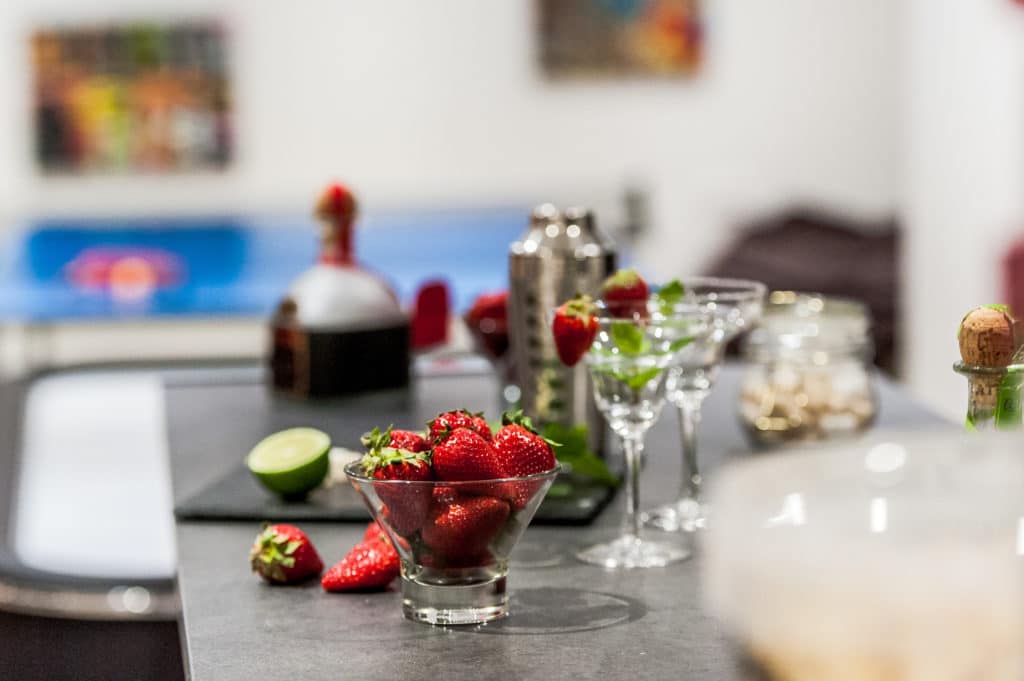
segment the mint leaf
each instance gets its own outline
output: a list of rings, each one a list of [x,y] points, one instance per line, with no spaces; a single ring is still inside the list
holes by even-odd
[[[613,341],[622,353],[628,355],[639,355],[650,350],[650,343],[645,337],[644,332],[632,323],[628,322],[614,322],[611,326],[610,333]]]
[[[634,391],[639,391],[643,389],[649,381],[655,378],[661,373],[662,369],[655,367],[644,370],[629,372],[624,382]]]
[[[685,293],[685,288],[679,280],[676,279],[663,286],[656,292],[655,297],[662,303],[670,305],[676,304],[681,301]]]
[[[572,496],[573,492],[573,488],[571,484],[567,482],[554,482],[546,494],[547,497],[556,498],[566,498]]]
[[[596,482],[609,486],[614,486],[618,484],[618,480],[610,471],[604,461],[590,450],[587,443],[588,428],[584,425],[568,427],[554,422],[546,426],[543,431],[543,437],[561,442],[562,446],[556,450],[557,459],[562,463],[570,467],[573,473],[590,478]],[[559,483],[555,484],[549,494],[559,495],[555,488]]]
[[[695,340],[695,337],[691,336],[678,339],[672,342],[669,346],[669,352],[676,352],[687,346]]]

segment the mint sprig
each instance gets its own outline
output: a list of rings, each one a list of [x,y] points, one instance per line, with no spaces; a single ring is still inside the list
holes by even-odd
[[[611,323],[610,336],[622,354],[630,356],[638,356],[650,352],[651,344],[642,330],[632,323],[625,321]]]
[[[543,438],[560,441],[562,445],[556,451],[556,455],[559,462],[568,466],[574,473],[591,479],[598,483],[608,486],[617,486],[619,481],[617,477],[612,474],[603,460],[590,450],[587,441],[588,430],[586,425],[568,426],[556,423],[548,423],[543,430]]]
[[[666,315],[670,314],[674,306],[679,304],[683,300],[685,293],[685,287],[678,279],[674,279],[660,288],[654,295],[655,299],[659,302],[661,312]]]

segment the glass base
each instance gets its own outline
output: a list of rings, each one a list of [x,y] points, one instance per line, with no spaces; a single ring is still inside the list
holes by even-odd
[[[706,526],[706,510],[703,504],[692,498],[684,498],[669,504],[652,509],[642,514],[642,521],[645,526],[656,528],[668,532],[696,532]]]
[[[506,591],[506,573],[499,573],[482,582],[468,583],[429,584],[402,576],[403,610],[405,617],[411,620],[436,625],[457,625],[478,624],[508,616],[508,597]]]
[[[692,553],[684,547],[665,542],[651,541],[627,535],[608,543],[592,546],[576,554],[577,558],[583,562],[611,569],[627,569],[661,567],[688,559]]]

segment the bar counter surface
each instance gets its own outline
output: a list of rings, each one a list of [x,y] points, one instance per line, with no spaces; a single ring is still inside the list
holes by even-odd
[[[731,643],[702,607],[699,557],[661,569],[608,571],[574,561],[573,550],[616,535],[625,495],[621,495],[588,527],[530,527],[519,544],[509,574],[511,616],[485,625],[444,628],[404,620],[398,583],[385,593],[327,594],[316,580],[297,587],[268,587],[249,571],[247,555],[259,523],[185,522],[177,523],[178,579],[187,674],[192,681],[387,679],[475,680],[496,677],[507,679],[692,679],[702,681],[736,681],[740,677]],[[309,425],[326,429],[338,445],[356,447],[359,435],[374,425],[416,428],[444,409],[464,406],[494,415],[496,388],[489,375],[421,375],[408,393],[377,394],[326,404],[304,404],[270,397],[254,372],[240,372],[210,381],[193,379],[167,382],[168,421],[175,500],[182,501],[236,467],[252,445],[268,433],[288,426]],[[706,404],[700,431],[702,460],[709,471],[729,459],[751,454],[735,418],[740,369],[729,365]],[[680,470],[677,418],[669,405],[649,435],[641,491],[642,508],[670,500],[678,490]],[[885,379],[876,380],[881,407],[878,426],[913,429],[955,427],[916,404]],[[359,540],[365,524],[303,523],[328,566]]]

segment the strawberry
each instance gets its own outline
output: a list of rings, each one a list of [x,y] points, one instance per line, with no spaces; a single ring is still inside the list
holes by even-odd
[[[537,434],[530,419],[519,410],[514,413],[504,413],[502,420],[503,425],[494,436],[493,444],[498,454],[499,461],[506,473],[506,477],[520,477],[548,471],[556,465],[556,460],[551,442]]]
[[[253,571],[269,582],[275,584],[290,584],[299,582],[315,575],[319,575],[323,568],[323,563],[315,548],[306,535],[297,527],[285,524],[265,525],[257,536],[250,553],[250,560]]]
[[[444,441],[451,433],[460,428],[472,430],[488,441],[491,441],[492,434],[489,426],[481,413],[471,413],[466,409],[445,412],[434,418],[428,425],[428,438],[431,443],[436,445]]]
[[[435,507],[421,530],[422,541],[439,557],[448,563],[469,566],[481,560],[486,554],[487,545],[500,532],[510,513],[509,506],[506,501],[492,497],[459,497],[453,502]]]
[[[570,366],[576,365],[590,347],[599,329],[599,325],[591,298],[584,295],[563,303],[556,311],[552,326],[552,330],[558,355],[563,364]]]
[[[432,502],[434,505],[438,505],[450,503],[456,499],[457,491],[453,486],[439,486],[434,487],[432,491]]]
[[[649,294],[648,285],[635,269],[618,270],[603,282],[602,289],[602,294],[609,313],[614,317],[625,318],[646,318],[648,314],[647,307],[647,301]]]
[[[397,449],[401,449],[413,452],[424,452],[430,449],[429,444],[421,434],[413,431],[401,430],[392,430],[390,436],[390,446]]]
[[[507,290],[498,293],[484,294],[478,296],[464,316],[465,323],[477,342],[491,358],[500,358],[508,351],[509,343],[507,312]]]
[[[384,541],[370,540],[359,543],[343,558],[325,573],[321,581],[322,587],[329,592],[384,589],[400,574],[400,563],[398,554],[390,544]]]
[[[382,541],[389,542],[389,539],[380,524],[375,521],[371,521],[364,532],[362,541]]]
[[[380,449],[387,447],[406,450],[415,453],[424,452],[430,449],[430,445],[422,435],[414,431],[402,430],[396,430],[390,425],[387,430],[382,434],[378,427],[360,437],[362,444],[369,449]]]
[[[438,479],[445,481],[489,480],[506,477],[504,471],[498,462],[497,453],[490,441],[480,436],[477,432],[464,428],[459,428],[454,431],[442,442],[434,447],[433,454],[434,470]]]
[[[381,481],[428,481],[433,479],[429,452],[414,452],[382,445],[393,440],[394,436],[390,428],[382,434],[376,429],[362,439],[371,449],[364,456],[361,462],[365,474]],[[375,491],[388,510],[388,519],[391,526],[400,535],[409,536],[416,532],[424,521],[431,497],[431,490],[429,485],[395,485],[382,483],[374,485]]]
[[[504,413],[502,420],[503,425],[494,436],[493,442],[500,462],[508,477],[520,477],[548,471],[556,465],[553,443],[537,434],[530,419],[520,410],[514,413]],[[525,507],[544,483],[540,480],[501,483],[506,487],[505,492],[501,495],[510,499],[515,510]]]

